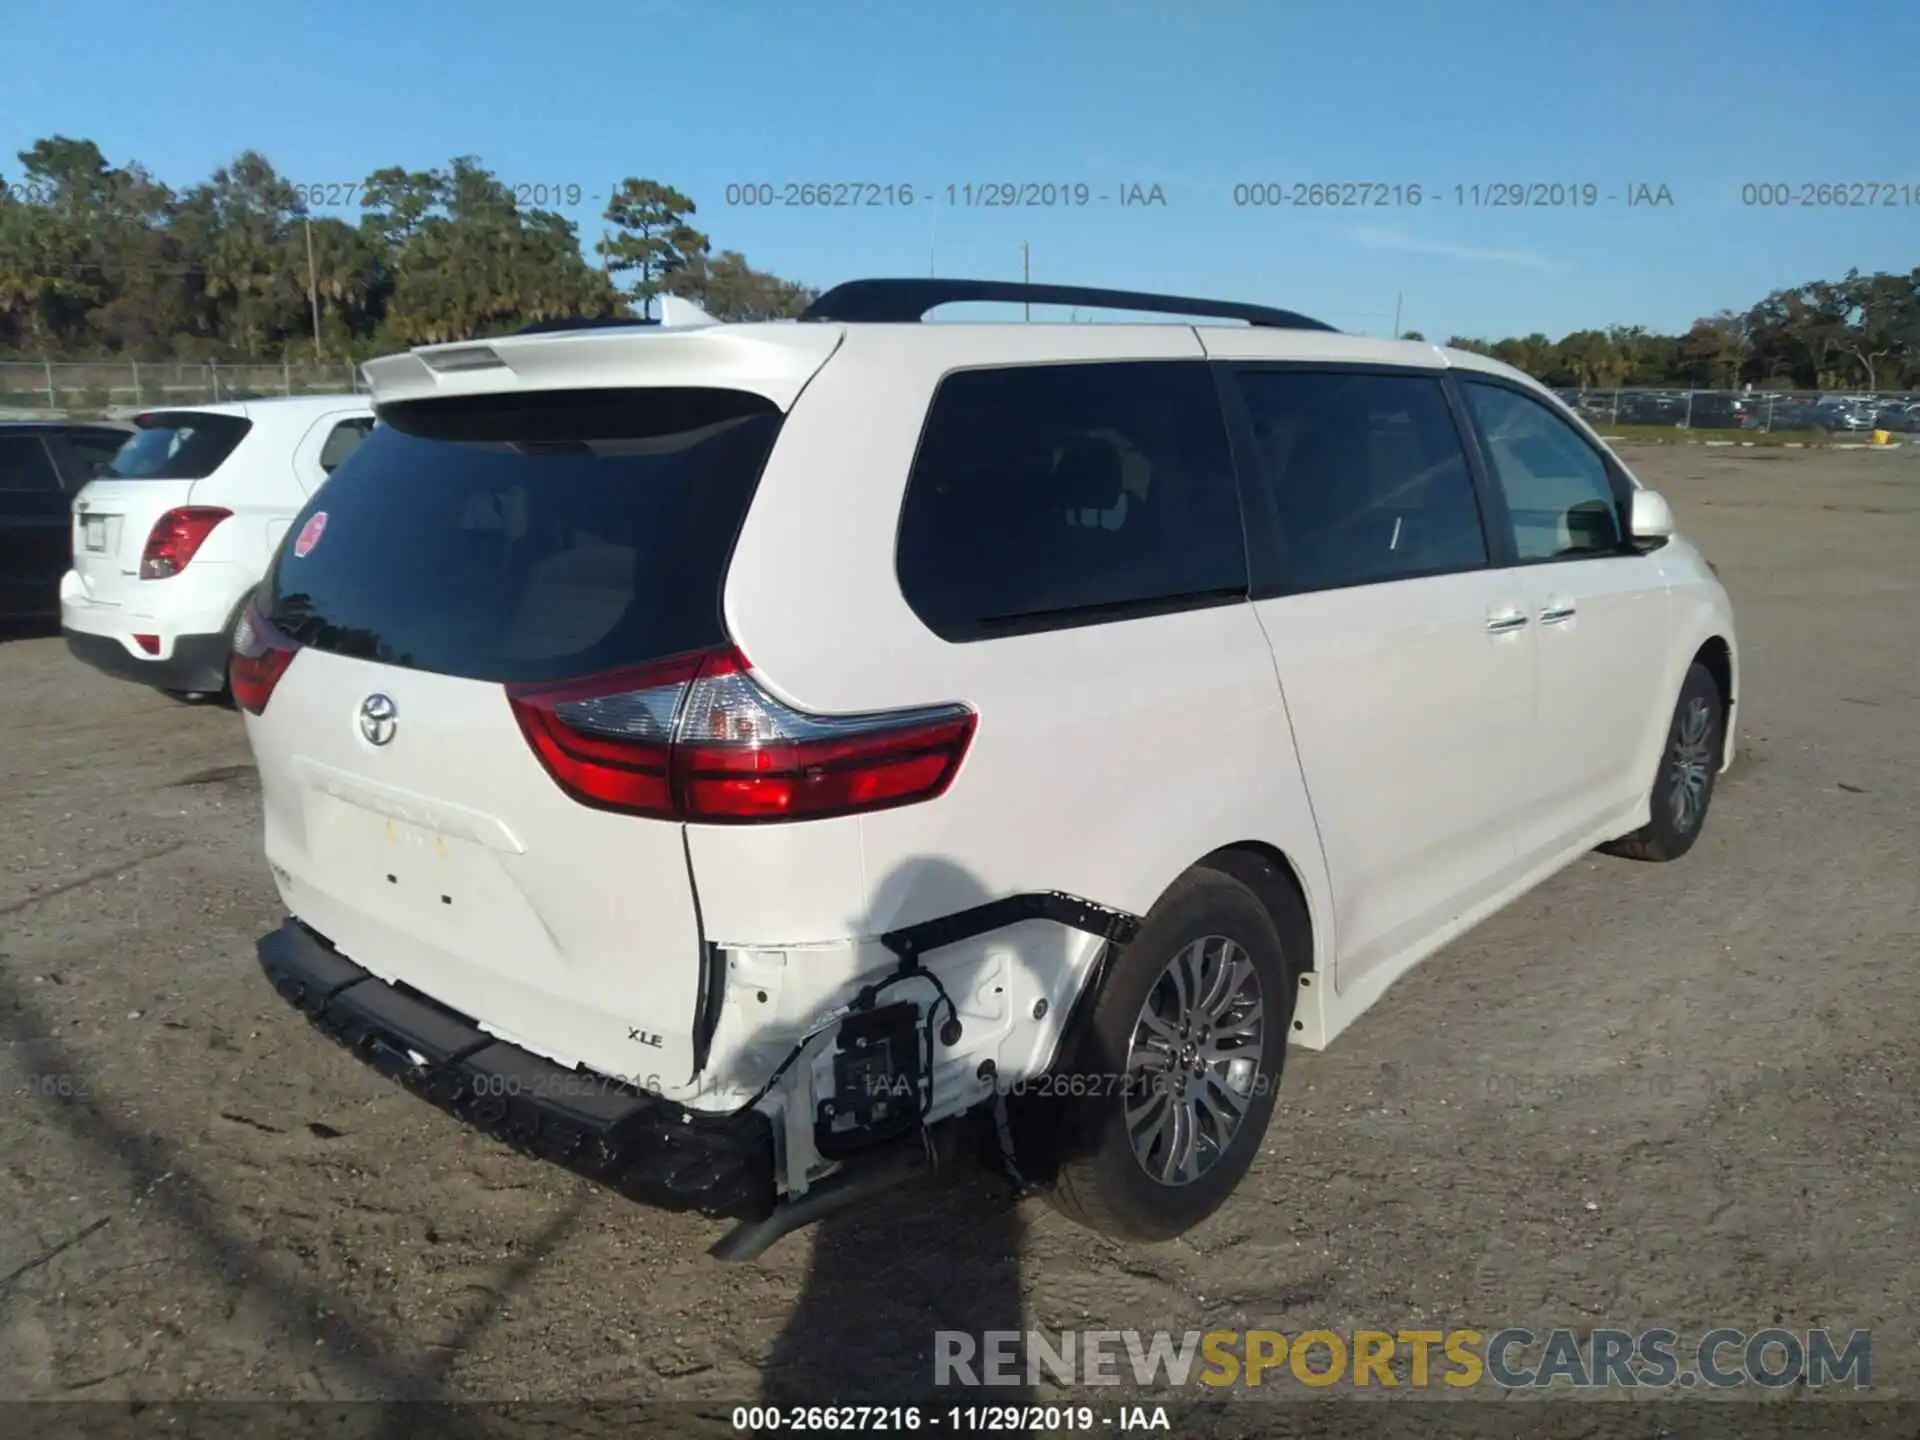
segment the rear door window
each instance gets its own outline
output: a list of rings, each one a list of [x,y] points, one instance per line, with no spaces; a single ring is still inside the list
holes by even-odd
[[[1261,481],[1259,512],[1271,527],[1258,581],[1263,589],[1298,593],[1483,567],[1490,558],[1474,483],[1440,378],[1370,372],[1242,369],[1237,375]]]
[[[207,478],[226,460],[251,428],[251,422],[240,416],[194,412],[165,412],[138,417],[136,433],[120,448],[103,479],[178,479],[195,480]]]
[[[1206,361],[1033,366],[965,371],[945,378],[934,399],[903,503],[897,558],[902,593],[921,620],[938,635],[954,641],[1116,619],[1246,595],[1247,570],[1236,483],[1217,393]]]
[[[782,418],[776,406],[756,396],[713,388],[529,394],[395,405],[294,521],[265,590],[270,619],[308,646],[385,663],[495,682],[562,680],[724,643],[721,597],[728,558]]]

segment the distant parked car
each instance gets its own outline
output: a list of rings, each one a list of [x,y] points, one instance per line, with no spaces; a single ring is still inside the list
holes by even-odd
[[[109,462],[131,431],[127,427],[101,422],[0,422],[0,617],[51,616],[58,613],[61,576],[69,564],[68,512],[73,498],[99,466]]]
[[[374,425],[369,402],[359,395],[256,399],[144,414],[104,475],[88,483],[71,505],[72,567],[58,585],[62,627],[72,654],[98,669],[191,699],[224,693],[233,625],[296,514]]]

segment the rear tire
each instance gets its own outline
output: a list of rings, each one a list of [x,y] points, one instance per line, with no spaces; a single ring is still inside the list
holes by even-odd
[[[1678,859],[1691,849],[1704,825],[1723,753],[1724,698],[1712,673],[1697,662],[1690,667],[1675,708],[1652,789],[1650,821],[1640,829],[1600,847],[1604,853],[1642,861],[1665,862]]]
[[[1248,886],[1216,870],[1194,869],[1177,881],[1151,911],[1136,938],[1117,954],[1094,1003],[1075,1062],[1054,1078],[1065,1094],[1064,1151],[1050,1202],[1067,1217],[1116,1239],[1159,1242],[1180,1235],[1220,1209],[1245,1175],[1262,1142],[1276,1102],[1294,1006],[1295,976],[1273,918]]]

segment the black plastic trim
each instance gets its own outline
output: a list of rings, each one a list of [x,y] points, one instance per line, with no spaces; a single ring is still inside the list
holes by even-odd
[[[439,1108],[533,1156],[560,1165],[649,1205],[751,1220],[771,1214],[775,1199],[772,1123],[757,1108],[719,1114],[690,1110],[656,1093],[580,1068],[570,1070],[482,1032],[471,1018],[378,979],[334,950],[325,938],[292,919],[256,942],[259,963],[278,992],[347,1050]]]
[[[798,318],[802,321],[915,323],[940,305],[965,302],[1037,304],[1240,320],[1256,327],[1333,332],[1335,327],[1292,311],[1237,302],[1103,288],[967,279],[911,278],[878,278],[848,281],[821,294]]]
[[[225,634],[176,636],[170,658],[141,659],[130,653],[117,637],[67,629],[63,632],[70,652],[77,659],[110,676],[173,692],[217,694],[226,688],[230,638]]]
[[[1018,894],[881,934],[879,942],[900,959],[906,968],[914,968],[923,954],[1029,920],[1047,920],[1095,935],[1117,945],[1130,942],[1139,931],[1139,918],[1062,892],[1031,892]]]

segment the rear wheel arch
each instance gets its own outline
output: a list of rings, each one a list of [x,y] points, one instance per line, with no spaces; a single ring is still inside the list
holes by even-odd
[[[1192,868],[1213,870],[1238,880],[1254,892],[1272,920],[1297,974],[1315,970],[1313,910],[1309,895],[1292,860],[1277,847],[1265,842],[1248,840],[1222,847],[1201,858]]]

